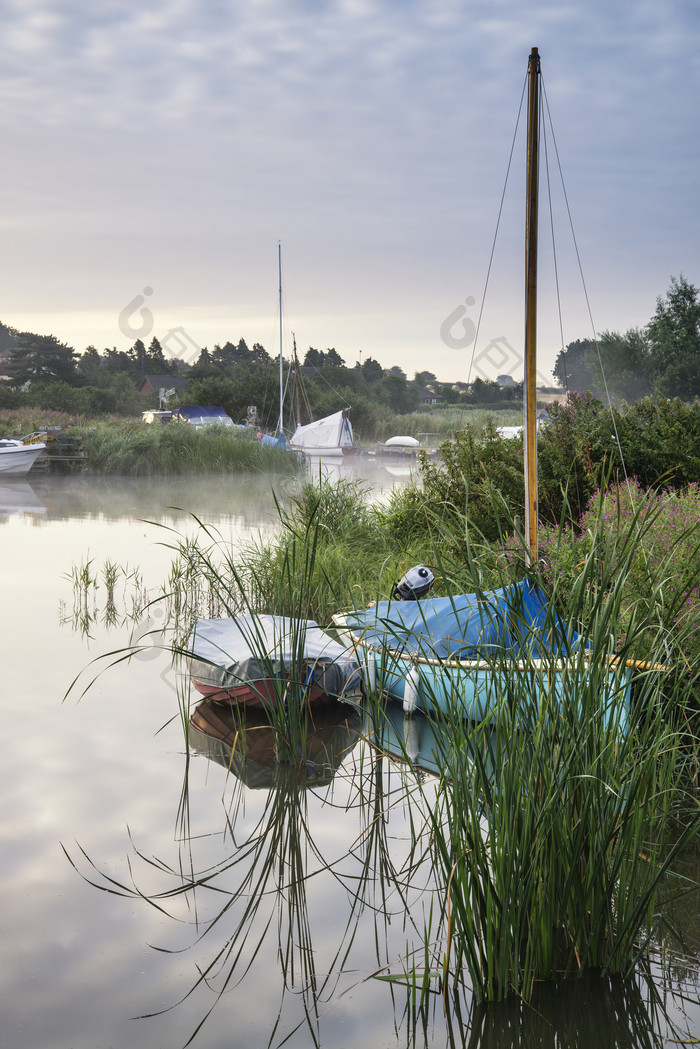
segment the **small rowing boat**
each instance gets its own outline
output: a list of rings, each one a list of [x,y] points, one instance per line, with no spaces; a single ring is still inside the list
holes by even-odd
[[[270,615],[242,615],[232,618],[200,620],[196,623],[189,654],[189,667],[192,683],[199,693],[214,700],[244,704],[254,707],[314,703],[330,695],[346,703],[359,704],[362,697],[362,680],[359,662],[354,652],[333,639],[314,622]]]

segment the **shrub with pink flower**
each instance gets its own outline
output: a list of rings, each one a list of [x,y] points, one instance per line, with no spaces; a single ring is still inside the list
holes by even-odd
[[[539,551],[542,572],[545,580],[565,598],[572,591],[581,568],[592,555],[597,559],[596,576],[602,588],[609,588],[611,579],[623,573],[623,604],[620,624],[623,631],[629,623],[633,611],[647,623],[649,629],[661,629],[666,633],[670,647],[689,656],[700,654],[700,631],[697,627],[700,609],[700,484],[693,483],[678,491],[645,490],[633,479],[593,495],[575,528],[542,528]]]

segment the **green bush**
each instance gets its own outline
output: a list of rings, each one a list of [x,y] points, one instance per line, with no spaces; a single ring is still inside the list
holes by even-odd
[[[493,422],[488,422],[481,432],[470,426],[458,432],[453,440],[442,444],[440,448],[441,458],[437,462],[419,454],[422,488],[408,487],[395,495],[384,514],[385,527],[394,540],[440,539],[447,530],[458,549],[464,546],[464,527],[470,527],[480,536],[488,540],[498,540],[505,522],[524,511],[523,451],[521,439],[506,439],[499,435]]]

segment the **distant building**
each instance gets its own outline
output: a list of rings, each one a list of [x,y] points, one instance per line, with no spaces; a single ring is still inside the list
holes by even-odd
[[[442,396],[436,393],[429,387],[423,387],[420,392],[421,402],[422,404],[431,405],[437,404],[443,400]]]
[[[184,378],[170,374],[146,374],[139,387],[139,393],[143,395],[154,393],[159,393],[160,390],[169,390],[174,389],[177,393],[186,390],[188,381]]]

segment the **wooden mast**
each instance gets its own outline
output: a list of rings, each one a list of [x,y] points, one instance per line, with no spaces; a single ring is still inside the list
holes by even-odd
[[[526,180],[526,283],[524,397],[524,454],[525,476],[525,540],[528,546],[530,563],[534,564],[537,559],[537,520],[538,516],[537,477],[536,386],[537,261],[538,233],[539,89],[540,65],[538,49],[533,47],[529,58],[528,77],[528,118]]]
[[[279,405],[279,435],[283,434],[284,383],[283,366],[283,311],[282,288],[281,249],[281,242],[278,242],[278,263],[279,285],[279,337],[280,349],[279,370],[280,374]]]

